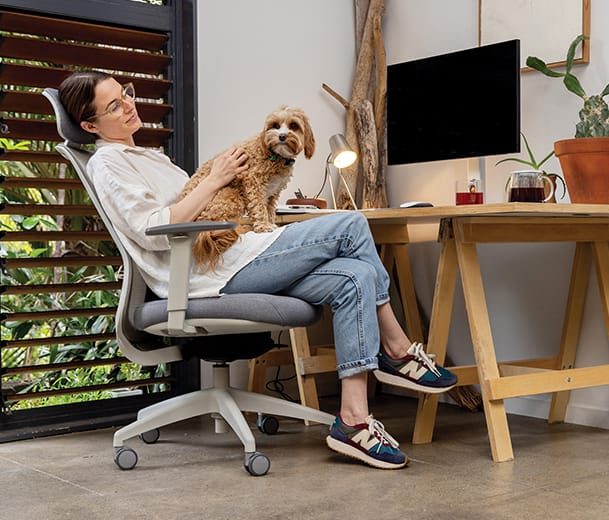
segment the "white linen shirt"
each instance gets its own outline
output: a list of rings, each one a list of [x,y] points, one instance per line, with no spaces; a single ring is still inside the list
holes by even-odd
[[[99,199],[128,252],[139,269],[148,287],[160,297],[167,298],[169,283],[169,242],[166,236],[145,236],[145,230],[150,227],[170,223],[170,208],[175,202],[189,178],[186,172],[171,162],[167,156],[154,150],[97,140],[97,149],[88,163],[87,170]],[[271,232],[265,233],[248,232],[241,235],[235,244],[224,253],[215,271],[200,272],[193,263],[190,279],[189,297],[207,297],[218,296],[221,290],[234,274],[269,247],[284,228],[279,228]]]

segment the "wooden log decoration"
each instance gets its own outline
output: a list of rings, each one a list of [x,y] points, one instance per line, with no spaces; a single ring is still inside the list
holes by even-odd
[[[376,189],[378,190],[377,197],[381,205],[375,207],[387,207],[388,203],[386,187],[387,152],[387,73],[386,56],[382,34],[381,22],[381,16],[374,19],[374,44],[376,52],[376,86],[374,102],[374,110],[376,122],[377,139],[378,147],[377,176]]]
[[[370,0],[354,0],[355,8],[355,42],[356,56],[359,56],[360,49],[363,38],[363,34],[367,16]]]
[[[378,153],[377,132],[374,117],[374,112],[372,104],[368,99],[353,105],[357,134],[360,145],[360,154],[359,156],[362,174],[362,194],[361,209],[387,207],[387,202],[384,178],[382,175],[383,170],[378,167],[379,159]]]
[[[356,201],[359,207],[386,207],[386,193],[384,167],[386,152],[385,135],[386,117],[385,113],[386,77],[385,54],[382,37],[381,21],[384,8],[384,0],[354,0],[356,13],[356,37],[357,61],[352,90],[352,98],[348,102],[324,83],[323,88],[342,104],[346,111],[345,138],[361,159],[363,149],[370,163],[365,164],[359,159],[354,165],[341,171],[345,183],[339,183],[337,197],[337,208],[342,209],[353,209],[349,192],[356,194]],[[374,139],[371,143],[370,124],[362,119],[372,121]],[[364,101],[370,102],[372,107],[372,117],[365,106]],[[371,155],[370,150],[374,145],[376,152]],[[376,206],[369,206],[372,200]]]

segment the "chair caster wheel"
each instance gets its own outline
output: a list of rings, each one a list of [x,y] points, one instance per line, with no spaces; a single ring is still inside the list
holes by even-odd
[[[244,465],[247,471],[253,476],[260,476],[264,475],[269,471],[270,467],[270,459],[263,454],[258,452],[254,452],[252,453],[246,453],[245,458]]]
[[[144,443],[149,444],[153,444],[157,442],[160,436],[160,431],[158,428],[154,428],[156,429],[150,430],[139,435],[139,437]]]
[[[119,468],[123,470],[129,470],[133,469],[136,465],[138,461],[138,457],[136,452],[132,448],[126,447],[120,447],[115,449],[114,461]]]
[[[270,435],[276,434],[279,427],[279,423],[277,419],[273,416],[263,415],[258,415],[257,424],[259,430],[263,433]]]

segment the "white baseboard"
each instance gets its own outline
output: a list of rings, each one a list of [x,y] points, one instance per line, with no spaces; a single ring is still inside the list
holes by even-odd
[[[544,395],[531,396],[509,399],[505,400],[506,413],[537,418],[546,420],[548,416],[550,404],[550,396]],[[609,414],[608,410],[580,404],[573,404],[568,406],[565,421],[566,423],[584,426],[600,428],[609,430]],[[397,387],[392,387],[385,385],[382,390],[389,394],[416,398],[418,393]],[[455,404],[453,400],[445,394],[438,396],[441,403]]]
[[[607,410],[585,405],[579,404],[571,404],[567,407],[567,411],[565,419],[566,423],[605,429],[609,429],[609,414]],[[548,417],[550,402],[549,397],[543,396],[528,396],[524,397],[506,400],[506,411],[513,414],[544,419]]]

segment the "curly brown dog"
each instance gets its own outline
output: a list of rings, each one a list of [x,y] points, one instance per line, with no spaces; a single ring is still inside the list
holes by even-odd
[[[254,232],[266,232],[275,229],[275,212],[280,192],[285,188],[292,175],[295,157],[303,151],[307,160],[313,156],[315,149],[315,140],[309,120],[303,110],[283,105],[267,116],[261,133],[237,145],[245,150],[248,156],[248,169],[219,191],[196,220],[227,221],[239,222],[247,212],[251,226]],[[225,230],[200,233],[193,246],[194,258],[200,268],[215,269],[222,255],[237,239],[240,233],[250,228],[239,227],[235,230]],[[205,177],[210,173],[214,157],[202,165],[189,180],[178,199],[182,198],[188,193]]]

